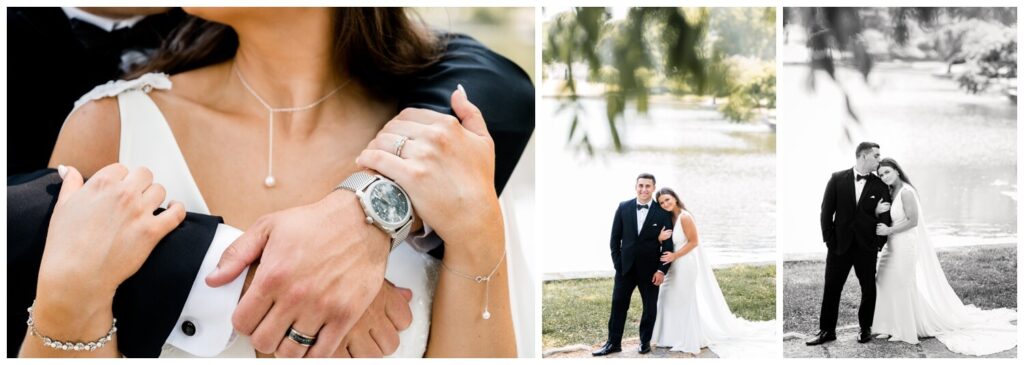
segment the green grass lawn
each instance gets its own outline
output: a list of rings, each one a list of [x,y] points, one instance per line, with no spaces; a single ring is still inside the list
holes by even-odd
[[[543,345],[545,349],[575,344],[595,345],[604,342],[607,336],[607,323],[611,306],[611,296],[613,283],[611,278],[546,281],[543,286]],[[776,289],[775,284],[775,265],[751,266],[745,264],[723,269],[716,269],[715,274],[732,311],[739,316],[751,320],[770,320],[775,318]],[[638,290],[633,295],[624,334],[625,338],[637,336],[642,307]]]
[[[1016,280],[1017,257],[1016,248],[1012,246],[977,246],[938,253],[940,262],[951,285],[964,303],[987,309],[1004,307],[1016,308],[1017,291]],[[808,334],[817,333],[824,276],[824,261],[786,261],[784,265],[784,286],[783,290],[784,304],[784,332],[797,332]],[[843,291],[839,316],[839,327],[857,324],[857,313],[860,297],[860,289],[852,270]]]

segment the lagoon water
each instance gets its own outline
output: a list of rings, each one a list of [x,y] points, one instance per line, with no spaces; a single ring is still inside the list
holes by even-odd
[[[598,150],[593,157],[566,144],[572,116],[570,111],[558,112],[559,99],[544,98],[540,106],[538,125],[538,210],[542,216],[539,240],[543,254],[543,274],[551,275],[613,271],[609,243],[612,219],[618,203],[635,197],[634,182],[640,172],[650,172],[657,177],[657,187],[672,187],[695,216],[702,244],[714,264],[775,261],[776,257],[776,181],[775,134],[766,125],[758,123],[732,123],[723,119],[712,106],[674,103],[653,103],[646,117],[629,113],[620,130],[626,152],[618,153],[611,151],[604,101],[599,99],[582,100],[583,124]]]
[[[974,95],[958,90],[954,81],[932,75],[943,65],[934,63],[892,63],[878,65],[866,81],[856,71],[840,68],[837,74],[862,122],[856,123],[846,114],[841,90],[822,72],[814,76],[815,92],[808,89],[810,76],[807,66],[791,64],[784,65],[780,86],[779,161],[779,226],[780,248],[787,258],[822,257],[825,251],[818,222],[822,195],[830,173],[853,166],[855,144],[863,139],[880,143],[882,156],[895,158],[901,164],[920,194],[927,228],[936,247],[969,245],[1015,243],[1017,234],[1016,105],[996,92]],[[852,143],[846,139],[843,125],[848,126]]]

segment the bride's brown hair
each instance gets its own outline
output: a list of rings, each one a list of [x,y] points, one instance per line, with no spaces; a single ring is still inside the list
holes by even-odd
[[[690,212],[686,207],[682,200],[678,196],[671,188],[665,187],[656,192],[655,200],[657,200],[661,195],[666,194],[672,196],[676,200],[676,204],[684,211]],[[674,212],[669,212],[673,214],[673,223],[677,218]]]
[[[379,97],[392,96],[407,85],[417,73],[438,60],[444,47],[443,40],[431,33],[423,22],[415,22],[403,8],[333,8],[336,60],[356,81]],[[133,71],[127,78],[134,78],[149,72],[162,72],[174,74],[226,61],[233,58],[238,47],[238,35],[233,29],[226,25],[188,15],[181,25],[172,32],[150,62]]]
[[[913,186],[909,178],[898,163],[894,159],[890,158],[883,158],[879,163],[879,169],[884,166],[892,168],[899,174],[898,176],[900,180],[909,185]]]

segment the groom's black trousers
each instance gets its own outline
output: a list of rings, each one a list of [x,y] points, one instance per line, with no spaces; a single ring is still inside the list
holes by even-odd
[[[830,249],[826,260],[824,293],[821,309],[820,322],[820,330],[834,332],[837,324],[841,294],[851,268],[854,270],[860,285],[862,294],[858,314],[859,324],[862,329],[869,329],[872,325],[876,296],[875,274],[876,270],[877,252],[852,249],[838,255]]]
[[[652,337],[656,317],[659,288],[652,283],[654,272],[649,275],[637,274],[639,270],[635,268],[624,274],[616,270],[614,281],[611,315],[609,319],[609,336],[608,341],[616,346],[620,346],[632,294],[635,288],[639,288],[643,309],[639,329],[641,343],[649,343]]]

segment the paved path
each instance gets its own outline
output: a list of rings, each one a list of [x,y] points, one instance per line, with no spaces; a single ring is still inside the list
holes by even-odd
[[[650,353],[642,355],[638,353],[640,339],[636,338],[623,339],[622,347],[623,351],[618,353],[604,356],[608,358],[717,358],[718,356],[706,348],[697,356],[688,353],[668,351],[668,348],[663,348],[655,347]],[[545,350],[543,354],[543,358],[589,358],[593,357],[591,353],[603,346],[603,343],[591,346],[585,345],[573,345],[555,349]]]
[[[859,332],[856,326],[839,328],[836,341],[817,346],[808,346],[804,343],[811,338],[811,334],[788,333],[784,335],[784,357],[789,358],[973,358],[973,356],[967,356],[951,352],[940,342],[934,338],[923,339],[919,344],[914,345],[903,342],[892,342],[882,339],[873,339],[870,343],[862,344],[855,342]],[[987,356],[993,358],[1016,358],[1018,349],[1014,348],[1003,352]]]

